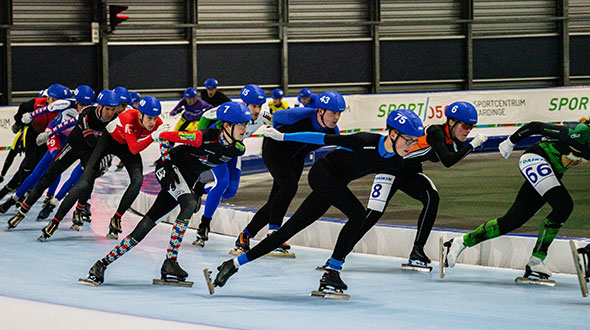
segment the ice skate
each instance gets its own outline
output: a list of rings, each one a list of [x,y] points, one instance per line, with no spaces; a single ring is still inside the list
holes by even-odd
[[[577,248],[576,243],[572,240],[570,240],[570,246],[576,272],[579,282],[583,297],[587,297],[589,293],[588,290],[588,284],[590,276],[589,260],[590,254],[590,244],[585,247],[581,248]]]
[[[350,299],[350,295],[343,293],[344,290],[347,290],[347,285],[341,280],[339,271],[331,269],[327,269],[320,280],[320,285],[318,289],[311,292],[311,296],[316,296],[325,298],[346,300]]]
[[[86,278],[79,278],[78,283],[87,285],[92,286],[98,286],[104,282],[104,273],[106,269],[107,265],[102,262],[102,260],[98,260],[91,268]]]
[[[118,239],[118,234],[122,232],[121,227],[121,219],[118,215],[114,215],[111,219],[109,226],[109,233],[107,233],[106,237],[112,239]]]
[[[17,204],[17,200],[12,197],[9,197],[4,203],[0,204],[0,213],[4,214],[5,213],[12,207],[16,205]]]
[[[195,241],[191,244],[203,247],[205,246],[205,243],[208,239],[208,235],[210,230],[209,227],[206,227],[202,228],[198,228],[197,231],[197,235]]]
[[[552,275],[549,269],[545,265],[543,260],[535,256],[531,256],[525,268],[525,274],[521,277],[517,277],[514,281],[518,283],[533,284],[549,286],[555,286],[555,281],[548,279]]]
[[[8,221],[8,229],[11,229],[17,227],[21,221],[25,218],[26,214],[19,210],[16,215],[15,215],[10,219]]]
[[[176,258],[166,258],[161,268],[161,279],[153,279],[153,285],[167,285],[171,286],[192,287],[193,282],[189,281],[185,281],[189,274],[180,267]]]
[[[51,220],[48,225],[43,228],[42,231],[42,235],[37,239],[42,242],[44,242],[45,241],[52,236],[57,229],[59,224],[60,223],[54,220]]]
[[[82,210],[76,209],[73,214],[72,223],[70,230],[72,230],[79,231],[81,226],[83,226],[84,223],[82,219]]]
[[[214,287],[223,287],[229,278],[239,270],[235,267],[233,259],[229,259],[221,264],[221,265],[217,267],[218,272],[214,281],[212,281],[210,275],[213,273],[207,269],[204,269],[204,273],[207,284],[210,294],[214,294]]]
[[[405,270],[413,270],[426,273],[432,271],[432,267],[430,266],[431,260],[426,255],[423,250],[423,247],[417,246],[415,245],[412,250],[407,263],[402,264],[401,268]]]
[[[455,237],[448,241],[443,243],[441,247],[444,259],[440,259],[444,261],[444,267],[448,267],[453,268],[455,265],[458,258],[463,251],[466,247],[463,242],[463,237]],[[442,237],[441,240],[442,242]]]
[[[248,235],[243,232],[241,232],[238,237],[235,243],[235,248],[231,250],[230,249],[230,254],[234,255],[238,255],[238,256],[250,250],[249,242],[250,238]]]
[[[91,221],[91,216],[92,216],[91,212],[90,203],[87,203],[82,211],[82,221],[90,223]]]
[[[289,250],[291,247],[290,245],[286,243],[282,243],[279,247],[274,250],[266,255],[267,256],[271,257],[290,258],[296,258],[296,256],[294,253],[290,253]],[[277,231],[275,230],[270,230],[268,234],[267,233],[267,237],[275,233]]]
[[[47,197],[43,203],[43,206],[37,217],[37,221],[39,221],[47,219],[51,214],[54,208],[58,205],[59,201],[55,198],[51,197]]]

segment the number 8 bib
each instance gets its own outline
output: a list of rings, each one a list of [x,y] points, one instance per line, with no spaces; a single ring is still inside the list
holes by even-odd
[[[521,171],[525,177],[542,197],[549,189],[561,185],[554,172],[547,160],[541,156],[531,153],[524,153],[519,160],[519,166]]]
[[[385,208],[387,201],[388,196],[396,176],[385,174],[376,175],[373,183],[369,200],[368,204],[368,208],[382,213]]]

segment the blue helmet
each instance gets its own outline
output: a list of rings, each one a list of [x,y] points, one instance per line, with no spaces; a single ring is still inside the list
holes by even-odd
[[[298,97],[301,98],[306,97],[310,97],[312,93],[310,89],[308,88],[302,88],[299,92]]]
[[[186,98],[192,98],[197,96],[197,90],[195,88],[191,87],[188,87],[184,92],[183,96]]]
[[[45,89],[41,90],[38,94],[38,97],[47,97],[47,89]]]
[[[473,105],[468,102],[459,101],[461,102],[455,102],[449,105],[445,110],[445,115],[447,118],[451,118],[471,125],[475,125],[477,123],[478,119],[477,111]]]
[[[76,88],[76,89],[74,93],[75,99],[77,103],[84,105],[89,105],[93,103],[95,98],[95,94],[94,90],[90,87],[86,85],[81,85]]]
[[[424,129],[423,124],[420,118],[412,111],[405,109],[400,109],[392,111],[388,116],[387,119],[387,126],[395,129],[401,133],[411,136],[418,137],[424,135]]]
[[[156,98],[152,96],[149,96],[142,98],[138,105],[138,110],[145,115],[156,117],[160,115],[161,113],[161,105],[160,101]]]
[[[284,93],[282,89],[278,88],[277,88],[271,91],[271,98],[275,98],[276,99],[284,97]]]
[[[136,92],[130,92],[131,102],[129,103],[133,104],[140,101],[141,100],[141,96],[140,93]]]
[[[254,85],[250,84],[243,87],[241,91],[240,96],[243,102],[247,104],[258,105],[263,105],[266,101],[266,95],[264,91],[258,85]]]
[[[47,95],[55,99],[65,99],[71,97],[71,91],[66,87],[60,84],[55,83],[48,87],[47,91]]]
[[[232,123],[238,123],[247,122],[252,119],[252,115],[250,111],[246,105],[242,103],[230,101],[224,103],[219,106],[216,112],[217,119],[220,121]]]
[[[115,93],[114,91],[110,90],[103,90],[98,94],[97,99],[98,104],[105,106],[108,106],[115,107],[119,105],[119,98]]]
[[[131,99],[131,97],[129,91],[124,87],[117,87],[113,89],[113,90],[119,99],[119,103],[125,103],[129,104]]]
[[[216,88],[218,85],[218,81],[215,79],[213,78],[209,78],[205,80],[204,84],[205,88],[210,89]]]
[[[319,98],[319,108],[336,112],[343,112],[346,108],[346,104],[344,99],[340,93],[333,91],[328,91],[321,94]]]

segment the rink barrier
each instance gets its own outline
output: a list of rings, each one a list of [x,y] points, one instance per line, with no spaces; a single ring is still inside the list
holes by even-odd
[[[524,269],[536,241],[536,235],[509,234],[481,243],[475,247],[466,249],[458,259],[459,263],[505,268]],[[407,258],[413,245],[416,232],[416,227],[379,223],[371,229],[355,247],[353,252]],[[345,220],[324,217],[293,237],[288,242],[293,245],[321,248],[329,250],[324,253],[329,257]],[[217,210],[211,224],[211,232],[236,237],[250,221],[257,210],[255,209],[222,203]],[[578,247],[587,244],[588,239],[558,237],[551,246],[546,260],[546,264],[552,272],[574,274],[575,272],[568,241],[572,239],[578,241]],[[135,211],[141,214],[145,214],[154,201],[159,190],[155,177],[151,173],[145,175],[142,190],[131,207]],[[441,236],[446,240],[463,235],[466,231],[438,228],[434,228],[425,247],[426,254],[434,261],[438,261],[438,243]],[[203,206],[191,219],[189,227],[194,228],[198,226],[204,207],[204,201]],[[179,211],[178,207],[162,220],[173,223]],[[262,230],[254,239],[260,240],[266,236],[266,230]],[[188,237],[185,241],[191,242],[195,237]],[[228,245],[228,250],[234,247]]]

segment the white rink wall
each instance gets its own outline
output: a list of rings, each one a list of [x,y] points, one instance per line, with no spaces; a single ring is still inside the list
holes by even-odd
[[[536,237],[532,237],[517,235],[506,235],[465,250],[458,260],[459,263],[505,268],[524,269],[535,244]],[[413,245],[416,229],[384,225],[377,225],[367,233],[365,237],[355,247],[354,252],[407,258]],[[322,248],[330,250],[326,252],[326,260],[330,255],[343,224],[337,221],[321,220],[316,222],[292,238],[288,242],[293,245]],[[222,204],[215,213],[211,226],[211,231],[217,233],[236,237],[250,221],[254,214],[255,210]],[[552,272],[561,273],[575,274],[575,271],[568,239],[556,239],[550,247],[548,256],[545,262]],[[426,254],[434,261],[439,261],[439,237],[444,236],[445,240],[465,234],[459,231],[448,231],[433,229],[425,248]],[[142,192],[132,205],[132,209],[142,214],[146,213],[156,197]],[[193,228],[197,227],[202,215],[202,208],[192,219],[189,226]],[[176,208],[164,221],[173,222],[180,209]],[[588,243],[586,239],[576,239],[579,247]],[[262,230],[256,237],[260,241],[266,234],[266,230]],[[195,237],[186,237],[185,241],[192,241]],[[228,246],[229,251],[233,246]]]

